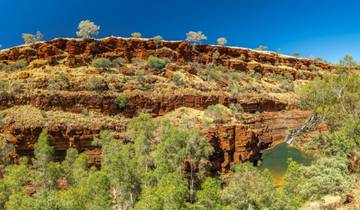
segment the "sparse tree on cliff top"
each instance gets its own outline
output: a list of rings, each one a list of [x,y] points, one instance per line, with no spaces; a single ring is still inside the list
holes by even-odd
[[[143,35],[139,32],[135,32],[130,35],[134,38],[141,38],[142,36]]]
[[[298,52],[294,52],[291,54],[295,57],[299,57],[300,55],[300,53]]]
[[[22,37],[24,40],[25,44],[32,44],[36,43],[36,42],[41,40],[43,38],[43,34],[39,31],[37,31],[35,35],[27,33],[23,33],[22,36]]]
[[[268,47],[263,45],[260,45],[260,46],[256,48],[256,50],[261,51],[267,51],[268,49]]]
[[[358,66],[359,65],[357,61],[355,61],[355,59],[350,55],[345,55],[339,62],[340,65],[346,68],[353,68]]]
[[[92,35],[98,35],[100,28],[101,27],[95,24],[95,23],[88,20],[84,20],[80,22],[78,28],[79,29],[76,33],[76,34],[78,37],[87,38],[91,38]]]
[[[186,41],[187,41],[194,44],[199,43],[204,40],[207,40],[207,37],[200,31],[197,32],[191,31],[185,34],[187,35]]]
[[[221,46],[225,46],[227,43],[227,39],[223,37],[217,39],[217,44]]]
[[[159,48],[159,46],[160,46],[163,39],[163,37],[159,35],[152,38],[152,39],[154,42],[157,48]]]

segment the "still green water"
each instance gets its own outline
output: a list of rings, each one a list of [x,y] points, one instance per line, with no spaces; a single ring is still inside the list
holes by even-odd
[[[287,143],[282,143],[268,150],[264,151],[262,156],[262,160],[259,166],[260,168],[264,169],[268,169],[272,174],[275,180],[278,185],[282,185],[283,179],[284,176],[288,167],[288,159],[291,159],[290,158],[298,163],[305,165],[309,165],[311,161],[311,157],[307,155],[300,150],[294,147],[289,146]]]

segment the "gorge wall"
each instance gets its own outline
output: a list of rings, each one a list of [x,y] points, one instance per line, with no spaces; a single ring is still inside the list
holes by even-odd
[[[69,39],[57,39],[25,46],[21,46],[0,52],[0,65],[10,65],[24,58],[29,65],[18,70],[1,72],[1,75],[11,88],[2,90],[0,95],[1,137],[15,146],[18,155],[32,155],[34,143],[43,128],[48,128],[50,145],[54,146],[56,159],[63,159],[67,148],[72,147],[88,154],[92,163],[99,163],[100,149],[91,145],[92,140],[103,130],[111,130],[119,140],[128,141],[124,134],[127,122],[140,112],[148,112],[154,117],[165,116],[181,107],[186,107],[198,110],[205,110],[209,105],[221,104],[229,108],[232,104],[239,104],[242,108],[241,112],[233,113],[234,121],[223,123],[216,123],[209,127],[201,127],[201,131],[209,140],[215,149],[212,159],[216,170],[223,171],[229,169],[231,163],[242,161],[253,161],[259,157],[260,151],[283,141],[291,130],[298,127],[311,116],[311,112],[299,110],[294,90],[286,90],[279,84],[285,81],[272,79],[270,75],[292,76],[291,84],[300,85],[331,70],[334,66],[312,60],[289,57],[274,53],[238,48],[204,45],[198,45],[194,47],[186,42],[173,42],[163,41],[159,43],[150,39],[126,39],[112,37],[100,40],[87,39],[83,40]],[[112,60],[120,57],[125,59],[129,64],[115,67],[109,72],[100,72],[89,66],[95,57],[104,57]],[[200,75],[197,65],[201,65],[204,70],[210,65],[220,65],[232,71],[225,72],[220,79],[205,81]],[[146,65],[135,64],[135,59],[147,59],[150,55],[170,59],[164,71],[159,72]],[[96,91],[87,86],[88,78],[99,77],[103,82]],[[127,96],[127,106],[119,108],[114,101],[119,94]],[[233,74],[255,72],[260,76],[252,78],[246,75],[234,80],[229,79]],[[174,83],[173,75],[177,73],[181,73],[183,80],[180,85]],[[235,80],[240,88],[235,95],[230,89]],[[66,72],[65,76],[58,77],[59,72]]]

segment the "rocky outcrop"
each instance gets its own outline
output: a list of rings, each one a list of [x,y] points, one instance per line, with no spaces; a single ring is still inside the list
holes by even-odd
[[[56,107],[64,111],[76,112],[79,113],[85,108],[91,110],[100,112],[109,115],[115,115],[121,113],[128,117],[132,117],[141,112],[145,112],[150,113],[155,116],[161,116],[180,107],[189,107],[197,109],[205,109],[210,105],[219,104],[228,105],[231,103],[240,103],[245,111],[251,113],[267,111],[280,111],[286,108],[288,104],[279,100],[274,98],[256,97],[244,100],[233,98],[218,94],[196,95],[181,95],[165,96],[158,98],[153,98],[142,95],[131,94],[127,96],[128,100],[127,106],[124,108],[118,108],[115,102],[116,95],[102,95],[83,92],[65,94],[44,92],[45,93],[36,93],[29,95],[24,95],[20,94],[14,95],[4,94],[0,94],[0,107],[7,108],[18,105],[25,105],[29,104],[36,107],[46,110],[52,109]]]
[[[215,169],[219,171],[225,171],[230,169],[230,163],[236,163],[242,161],[255,161],[260,154],[259,139],[255,134],[248,126],[240,125],[233,125],[229,126],[218,126],[214,128],[207,130],[203,132],[213,146],[215,151],[211,159],[214,164]]]
[[[199,45],[192,47],[189,43],[182,41],[174,42],[162,41],[159,47],[152,39],[126,39],[111,37],[102,40],[84,39],[57,39],[50,41],[38,43],[31,46],[21,46],[6,50],[0,52],[0,60],[5,62],[25,59],[30,62],[37,59],[41,59],[48,62],[44,64],[55,65],[61,62],[66,64],[71,67],[83,66],[89,64],[94,57],[106,57],[112,59],[119,57],[123,57],[129,60],[133,58],[141,58],[145,59],[150,55],[156,55],[160,57],[166,57],[170,59],[174,62],[181,63],[195,62],[205,64],[214,63],[223,65],[239,71],[246,71],[253,70],[262,74],[268,73],[283,74],[292,74],[294,78],[303,78],[301,77],[313,78],[320,75],[316,69],[321,69],[327,71],[334,69],[332,65],[319,62],[307,59],[302,59],[280,55],[276,53],[264,52],[241,48],[204,45]],[[299,73],[300,68],[303,72]]]
[[[256,162],[260,157],[261,150],[269,148],[284,141],[291,130],[300,126],[310,117],[312,113],[308,111],[292,110],[291,111],[277,112],[266,112],[244,117],[244,123],[236,125],[219,125],[213,128],[203,131],[203,132],[215,149],[215,152],[212,158],[216,169],[220,171],[225,171],[230,169],[230,164],[234,163],[247,161]]]

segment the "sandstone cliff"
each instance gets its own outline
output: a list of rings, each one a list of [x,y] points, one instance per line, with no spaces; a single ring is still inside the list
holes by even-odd
[[[48,127],[50,142],[56,149],[56,158],[62,159],[67,148],[74,147],[90,156],[93,163],[99,163],[99,149],[92,146],[91,141],[102,129],[111,130],[119,140],[127,141],[123,133],[130,118],[141,112],[148,112],[154,117],[166,117],[184,107],[203,112],[210,105],[221,104],[227,107],[238,106],[242,109],[233,110],[229,120],[214,122],[209,126],[203,126],[200,118],[192,117],[195,123],[216,149],[212,159],[216,170],[227,170],[232,162],[257,160],[261,150],[283,141],[291,129],[299,127],[312,113],[298,110],[295,90],[307,81],[333,69],[331,65],[306,59],[300,59],[267,52],[263,52],[246,49],[204,45],[192,46],[185,42],[170,42],[164,41],[159,45],[152,40],[136,39],[124,39],[111,37],[101,40],[92,40],[58,39],[29,46],[22,46],[0,51],[0,64],[4,66],[13,65],[20,60],[26,60],[29,64],[13,71],[0,71],[1,80],[0,111],[2,119],[1,136],[16,147],[17,155],[32,155],[33,145],[42,129]],[[92,60],[98,57],[113,59],[122,58],[124,63],[105,72],[90,66]],[[169,60],[164,70],[159,71],[146,65],[146,60],[151,54]],[[116,105],[115,100],[118,95],[127,96],[127,105],[123,108]]]

